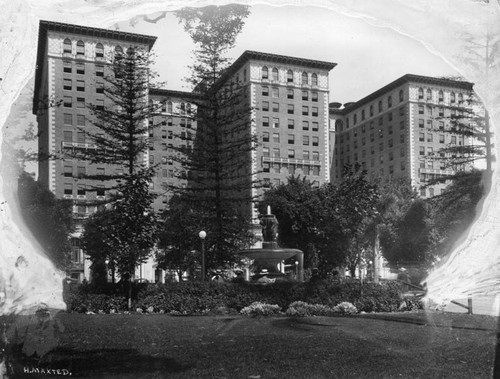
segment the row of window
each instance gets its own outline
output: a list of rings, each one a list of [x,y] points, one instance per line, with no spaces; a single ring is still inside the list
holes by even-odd
[[[281,138],[279,133],[272,133],[272,135],[271,136],[269,132],[264,132],[263,135],[263,142],[267,142],[280,143]],[[319,146],[319,137],[315,136],[309,137],[311,136],[303,135],[302,138],[302,144],[303,146],[307,146],[311,143],[312,146]],[[287,141],[288,144],[295,144],[295,134],[288,134]]]
[[[310,115],[313,117],[318,117],[319,113],[319,111],[318,107],[316,107],[302,106],[302,113],[300,113],[304,116],[308,116]],[[271,105],[271,112],[279,112],[280,110],[279,103],[275,102],[274,101]],[[295,109],[294,104],[288,104],[287,107],[287,114],[295,114]],[[270,105],[268,101],[263,101],[262,104],[262,111],[264,111],[268,112],[270,109]]]
[[[279,98],[280,94],[279,87],[271,87],[271,93],[268,86],[262,86],[262,90],[261,95],[265,97],[270,96],[274,98]],[[306,90],[301,90],[301,98],[303,101],[307,101],[311,100],[313,102],[318,102],[319,97],[318,92],[314,91],[310,92]],[[295,90],[292,88],[287,88],[286,92],[287,96],[287,99],[295,99]]]
[[[441,103],[445,101],[444,92],[441,90],[437,91],[433,91],[429,88],[427,88],[424,92],[424,88],[419,87],[421,88],[418,88],[418,97],[419,101],[424,99],[428,101],[432,101],[433,99],[433,94],[437,94],[437,100]],[[449,98],[449,102],[452,104],[456,103],[458,99],[458,104],[464,103],[463,102],[464,98],[462,93],[458,93],[458,95],[454,94],[456,93],[452,91],[451,90]],[[425,97],[424,95],[425,92]]]
[[[269,147],[263,147],[263,157],[281,158],[281,152],[280,148],[274,148],[270,149]],[[305,151],[302,151],[302,158],[300,159],[307,160],[311,160],[315,161],[319,161],[320,157],[319,152],[317,151],[313,151],[311,152],[307,150],[303,150]],[[287,154],[287,158],[294,159],[296,159],[296,153],[294,149],[288,149]]]
[[[183,115],[187,114],[191,114],[192,110],[192,107],[190,103],[187,103],[181,102],[178,107],[178,113],[182,114]],[[163,101],[161,104],[161,112],[166,113],[170,113],[170,114],[174,113],[173,110],[173,105],[172,101]]]
[[[350,152],[350,143],[345,145],[341,145],[339,149],[335,149],[335,154],[339,153],[342,154],[344,153],[344,146],[345,146],[346,150],[346,152]],[[387,141],[387,145],[390,149],[394,146],[394,142],[392,138]],[[404,144],[405,140],[405,135],[401,134],[399,140],[400,144]],[[383,151],[384,149],[384,142],[380,142],[379,145],[379,151]],[[357,141],[354,141],[353,146],[353,150],[355,150],[359,147]],[[371,155],[375,153],[375,145],[371,145],[370,147],[371,151]],[[361,141],[361,145],[364,146],[366,145],[366,140],[364,137]],[[374,138],[370,141],[374,143]]]
[[[63,99],[63,107],[68,108],[73,108],[73,97],[71,96],[64,96]],[[81,109],[86,107],[85,104],[85,98],[83,97],[76,97],[76,100],[75,107]],[[96,99],[95,102],[95,108],[98,110],[104,110],[104,100],[102,99]]]
[[[272,172],[276,174],[285,174],[292,175],[296,174],[296,169],[301,169],[304,175],[308,175],[319,176],[320,174],[320,166],[315,165],[311,166],[307,165],[299,165],[299,167],[295,164],[279,163],[275,162],[273,163],[267,162],[263,162],[262,169],[264,173],[268,173]]]
[[[422,142],[428,142],[432,143],[434,140],[434,135],[433,133],[429,133],[419,132],[419,141]],[[458,136],[458,139],[456,135],[451,135],[450,138],[450,144],[455,145],[457,144],[457,140],[459,145],[463,145],[464,143],[464,137],[462,136]],[[446,143],[446,138],[444,134],[439,134],[438,137],[438,141],[443,144]]]
[[[72,91],[74,88],[78,92],[85,92],[85,81],[83,80],[76,80],[74,86],[72,79],[64,78],[63,81],[63,89],[68,91]],[[105,93],[104,92],[104,83],[102,82],[97,82],[96,81],[95,86],[96,93],[101,94]]]
[[[275,67],[270,70],[269,69],[267,66],[263,66],[261,70],[261,79],[266,80],[270,80],[270,72],[271,70],[271,79],[274,81],[279,81],[279,70]],[[306,85],[310,84],[313,86],[318,86],[318,77],[317,73],[310,74],[304,71],[301,75],[301,84]],[[294,83],[294,75],[293,71],[289,69],[286,73],[286,83]]]
[[[400,117],[405,115],[405,107],[401,105],[398,112]],[[392,111],[387,113],[387,118],[388,122],[394,121],[393,120],[393,115]],[[358,120],[357,118],[357,114],[355,113],[352,117],[353,122],[353,126],[357,124]],[[378,119],[378,125],[382,125],[384,121],[384,116],[380,116]],[[346,117],[346,128],[350,128],[350,121],[349,117]],[[365,121],[365,116],[364,111],[363,109],[361,112],[361,121]],[[370,108],[370,117],[373,116],[373,110],[371,105]],[[372,127],[374,123],[374,121],[370,121],[370,127]],[[381,102],[379,102],[379,110],[381,106]],[[339,131],[342,131],[342,127],[341,130]],[[382,112],[382,110],[379,111]]]
[[[309,120],[302,120],[302,130],[307,131],[311,130],[315,132],[319,131],[319,123],[314,121],[312,122],[307,121]],[[278,118],[272,118],[271,120],[273,129],[274,128],[279,128],[280,126],[280,119]],[[293,119],[288,119],[287,122],[287,128],[291,130],[295,129],[295,120]],[[263,117],[262,120],[262,126],[265,127],[270,127],[270,118],[268,117]]]
[[[361,121],[364,121],[368,114],[368,117],[373,117],[375,113],[375,109],[374,104],[370,104],[368,108],[364,108],[359,112]],[[386,110],[392,108],[393,104],[392,95],[388,95],[386,99]],[[384,102],[381,98],[378,102],[378,113],[384,112]],[[358,121],[358,112],[355,112],[352,116],[352,125],[355,126]],[[399,101],[400,103],[404,101],[404,91],[401,89],[399,92]],[[349,128],[351,115],[346,118],[346,127]],[[400,115],[404,115],[404,107],[400,107]]]
[[[63,53],[69,54],[73,54],[73,46],[72,41],[67,37],[63,42]],[[76,41],[76,56],[81,57],[85,56],[85,43],[81,40]],[[104,58],[104,47],[102,43],[97,43],[95,47],[95,58]],[[123,55],[123,48],[120,46],[115,46],[115,55]],[[127,54],[130,54],[134,52],[134,48],[127,48]]]
[[[400,161],[400,170],[402,171],[406,171],[406,161]],[[388,167],[388,171],[390,175],[394,174],[394,165],[389,165]],[[373,168],[375,167],[375,159],[371,157],[370,162],[370,167]],[[367,169],[365,160],[364,162],[363,160],[361,163],[361,167],[362,171]],[[380,167],[379,172],[381,176],[385,175],[385,169],[384,167]],[[380,159],[380,164],[384,163],[383,159]],[[342,159],[340,168],[344,166]],[[348,159],[346,164],[350,164],[349,159]],[[338,173],[337,172],[336,177],[338,177]],[[357,159],[356,162],[354,163],[357,163]]]
[[[77,195],[81,196],[85,196],[88,192],[96,192],[96,196],[105,196],[105,192],[106,192],[103,186],[89,187],[89,188],[84,184],[76,184],[76,187],[77,191],[76,190]],[[64,195],[74,195],[74,189],[75,185],[72,183],[64,183]]]

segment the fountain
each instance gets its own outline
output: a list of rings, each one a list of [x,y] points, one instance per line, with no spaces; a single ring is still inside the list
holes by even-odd
[[[298,280],[303,282],[303,253],[301,250],[288,248],[280,248],[277,242],[278,226],[278,222],[275,215],[271,214],[270,205],[267,208],[267,214],[261,216],[260,224],[262,227],[262,233],[263,237],[262,248],[252,248],[239,251],[237,254],[242,255],[250,259],[254,260],[254,265],[260,270],[266,270],[270,273],[266,275],[270,278],[275,278],[284,277],[284,275],[278,268],[278,264],[284,260],[296,256],[298,263]],[[256,274],[254,277],[260,276]]]

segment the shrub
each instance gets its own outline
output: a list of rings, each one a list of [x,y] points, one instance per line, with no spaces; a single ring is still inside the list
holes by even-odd
[[[329,316],[334,313],[332,308],[328,306],[321,304],[309,304],[305,302],[301,301],[298,301],[291,303],[286,312],[286,315],[292,317],[320,316]]]
[[[273,305],[259,302],[255,302],[250,305],[242,309],[240,313],[247,316],[273,316],[281,314],[281,308],[275,304]]]
[[[333,307],[333,312],[343,315],[352,315],[358,313],[357,309],[352,303],[348,302],[343,302]]]

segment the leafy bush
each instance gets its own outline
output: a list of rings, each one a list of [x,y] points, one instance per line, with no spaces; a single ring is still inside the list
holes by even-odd
[[[258,302],[255,302],[248,306],[243,308],[240,312],[241,314],[254,317],[257,316],[273,316],[281,314],[281,307],[275,304],[272,305],[270,304]]]
[[[329,316],[335,313],[332,308],[328,306],[321,304],[309,304],[305,302],[301,301],[297,301],[290,304],[286,312],[286,315],[292,317],[322,316]]]
[[[336,313],[343,315],[352,315],[358,313],[357,309],[352,303],[348,302],[342,302],[334,307],[333,310]]]
[[[295,315],[330,315],[333,307],[342,302],[350,302],[361,312],[389,312],[398,311],[402,301],[400,284],[392,282],[378,284],[370,283],[361,283],[355,280],[343,282],[324,281],[313,283],[281,282],[260,286],[249,283],[188,282],[157,284],[142,284],[134,287],[132,309],[139,309],[146,313],[157,312],[169,314],[175,312],[185,315],[194,314],[212,314],[235,313],[255,302],[278,305],[281,309],[293,308],[289,311]],[[92,311],[96,313],[100,310],[106,312],[119,312],[127,309],[126,298],[123,287],[118,284],[105,286],[106,288],[96,288],[89,285],[72,286],[64,293],[69,311],[82,312]],[[415,309],[413,303],[410,308]]]

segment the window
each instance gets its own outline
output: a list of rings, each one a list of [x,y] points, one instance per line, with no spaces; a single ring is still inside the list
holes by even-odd
[[[442,90],[441,89],[438,93],[438,100],[439,102],[443,102],[444,100],[444,95]]]
[[[390,108],[392,107],[392,97],[390,94],[387,99],[387,103],[389,109]]]
[[[402,89],[399,91],[399,100],[401,103],[404,99],[404,93]]]
[[[277,68],[273,68],[272,71],[272,80],[274,81],[278,81],[279,79],[279,75],[278,70]]]
[[[427,133],[427,142],[433,142],[433,134],[431,133]]]
[[[287,73],[287,83],[293,83],[294,79],[293,81],[293,72],[292,70],[288,70]]]
[[[430,157],[431,156],[433,155],[433,148],[431,147],[427,147],[427,153]]]
[[[279,112],[279,103],[273,102],[272,105],[272,111],[275,112]]]
[[[103,94],[104,92],[104,83],[100,82],[97,82],[96,85],[96,93]]]
[[[318,115],[318,107],[312,107],[312,115],[313,117],[317,117]]]
[[[294,120],[292,119],[288,119],[288,129],[294,129]]]
[[[313,92],[311,93],[312,101],[314,102],[318,102],[318,94],[317,92]]]
[[[419,128],[424,128],[425,125],[424,120],[425,119],[420,119],[418,120],[419,126]]]
[[[66,38],[63,42],[63,53],[67,53],[71,54],[72,52],[72,43],[70,39]]]
[[[84,127],[85,125],[85,116],[80,114],[78,115],[77,116],[77,126]]]
[[[384,150],[384,146],[383,142],[380,142],[379,145],[379,151],[383,151]]]
[[[388,133],[389,135],[393,134],[393,127],[394,126],[390,125],[388,127]]]
[[[312,139],[312,146],[319,146],[319,138],[315,136],[313,136]]]
[[[374,133],[370,133],[370,141],[373,142],[374,142]]]
[[[80,143],[85,143],[86,141],[86,136],[84,132],[77,132],[77,142]]]
[[[279,128],[279,118],[273,118],[273,128]]]
[[[73,167],[69,165],[65,165],[64,168],[64,177],[72,177],[73,175]]]
[[[388,121],[392,121],[393,119],[393,117],[392,112],[389,112],[388,115]]]
[[[361,120],[364,121],[365,119],[365,110],[364,108],[361,112]]]
[[[273,133],[273,142],[275,143],[279,143],[280,141],[280,137],[279,133]]]
[[[295,135],[293,134],[288,134],[288,144],[294,144],[295,140]]]
[[[450,103],[455,103],[456,99],[455,94],[456,93],[452,92],[450,94]]]
[[[84,75],[85,73],[85,64],[83,63],[76,63],[76,73],[79,74]]]
[[[307,116],[309,115],[309,107],[307,106],[303,106],[302,109],[302,115]]]
[[[280,149],[278,148],[273,148],[273,157],[275,158],[279,158],[280,156]]]
[[[263,172],[269,173],[270,171],[270,163],[266,162],[263,162]]]
[[[405,142],[405,138],[404,134],[401,134],[400,137],[400,143],[404,143]]]
[[[319,130],[319,126],[318,122],[312,122],[312,131],[315,132],[313,131],[317,131]]]
[[[456,143],[457,139],[456,136],[451,136],[451,140],[450,143],[454,145],[457,143],[457,141]]]
[[[379,126],[383,125],[383,117],[381,117],[383,116],[379,117],[378,122]]]
[[[432,93],[431,89],[427,89],[426,92],[426,100],[430,101],[431,99],[432,101]]]
[[[173,122],[172,118],[167,118],[167,126],[173,126]]]
[[[288,149],[288,150],[287,154],[288,158],[295,158],[295,150],[291,149]]]
[[[319,176],[320,174],[320,167],[318,166],[313,166],[313,175],[315,176]]]
[[[393,139],[389,139],[388,142],[388,146],[389,148],[393,147]]]
[[[303,137],[303,144],[304,146],[308,146],[309,144],[309,136],[305,135]]]
[[[72,114],[66,113],[64,115],[64,125],[72,125],[73,121],[73,119]]]
[[[424,146],[420,146],[419,149],[419,154],[420,156],[424,156],[425,154],[425,148]]]
[[[419,105],[418,108],[418,114],[424,114],[424,107],[423,105]]]
[[[77,80],[76,89],[76,90],[80,92],[84,92],[85,90],[85,82],[82,80]]]
[[[432,106],[427,105],[429,106],[425,107],[427,108],[427,114],[431,116],[432,116],[433,112]]]
[[[312,154],[312,159],[315,161],[319,161],[319,152],[315,151],[313,151]]]
[[[308,91],[302,91],[302,99],[303,101],[307,101],[309,99],[309,95]]]
[[[379,100],[378,105],[378,112],[382,112],[383,111],[383,107],[382,100]]]
[[[180,126],[183,128],[185,128],[186,123],[186,119],[185,118],[181,118],[180,121]]]
[[[262,126],[265,127],[269,127],[269,117],[263,117],[262,120]]]
[[[290,99],[294,99],[294,90],[290,88],[288,89],[287,90],[287,98]]]
[[[270,157],[270,151],[269,147],[263,147],[263,157]]]
[[[63,61],[63,72],[66,73],[72,73],[72,62],[70,61]]]
[[[104,66],[98,65],[95,66],[96,72],[96,76],[101,77],[105,76],[104,75]]]
[[[382,164],[384,163],[384,157],[385,156],[381,155],[379,157],[379,163]]]
[[[440,117],[444,117],[444,108],[442,107],[440,107],[438,111],[440,113],[438,113]]]
[[[309,129],[309,122],[307,121],[302,121],[302,130],[308,131]]]
[[[262,86],[262,96],[269,96],[269,87],[267,86]]]
[[[357,114],[354,114],[353,117],[353,126],[357,124]]]
[[[97,99],[96,102],[96,109],[99,110],[104,110],[104,100],[100,99]]]
[[[303,152],[303,160],[308,160],[310,159],[310,155],[309,151],[305,150]]]
[[[400,149],[400,156],[403,157],[405,156],[406,151],[404,147],[403,147],[401,148]]]
[[[268,69],[265,65],[262,69],[261,73],[261,77],[262,79],[266,79],[266,81],[269,77],[269,74]]]
[[[424,92],[423,88],[418,88],[418,99],[423,99],[424,97]]]
[[[405,123],[406,122],[402,121],[400,123],[400,130],[406,129],[405,128]]]
[[[302,75],[302,82],[301,80],[302,85],[307,85],[308,83],[308,74],[305,72],[303,72]]]
[[[78,166],[77,169],[77,177],[80,178],[84,177],[86,174],[86,168],[83,166]]]
[[[463,95],[464,94],[460,93],[458,95],[458,102],[459,104],[463,103]]]
[[[445,143],[445,136],[444,134],[440,134],[439,137],[439,143]]]
[[[272,97],[275,98],[279,98],[279,88],[277,87],[272,87]]]
[[[79,56],[84,56],[85,54],[85,45],[83,41],[79,40],[77,43],[76,48],[76,55]]]
[[[73,195],[73,185],[70,183],[65,183],[64,186],[64,195]]]
[[[425,133],[421,132],[419,134],[419,140],[420,142],[424,142],[425,140]]]
[[[72,131],[64,131],[63,134],[63,138],[64,142],[72,142],[73,140],[73,135]]]
[[[263,142],[269,142],[269,133],[267,132],[263,132]]]
[[[72,80],[70,79],[64,79],[63,82],[63,89],[66,90],[72,90]]]
[[[104,48],[102,44],[101,43],[97,43],[96,46],[96,58],[103,58],[104,56]]]
[[[63,106],[69,108],[73,107],[72,106],[72,97],[70,96],[64,96],[63,101]]]
[[[262,111],[269,111],[269,102],[265,101],[263,101],[262,104]]]
[[[318,77],[316,73],[313,73],[311,77],[311,83],[313,86],[317,86],[318,84]]]

